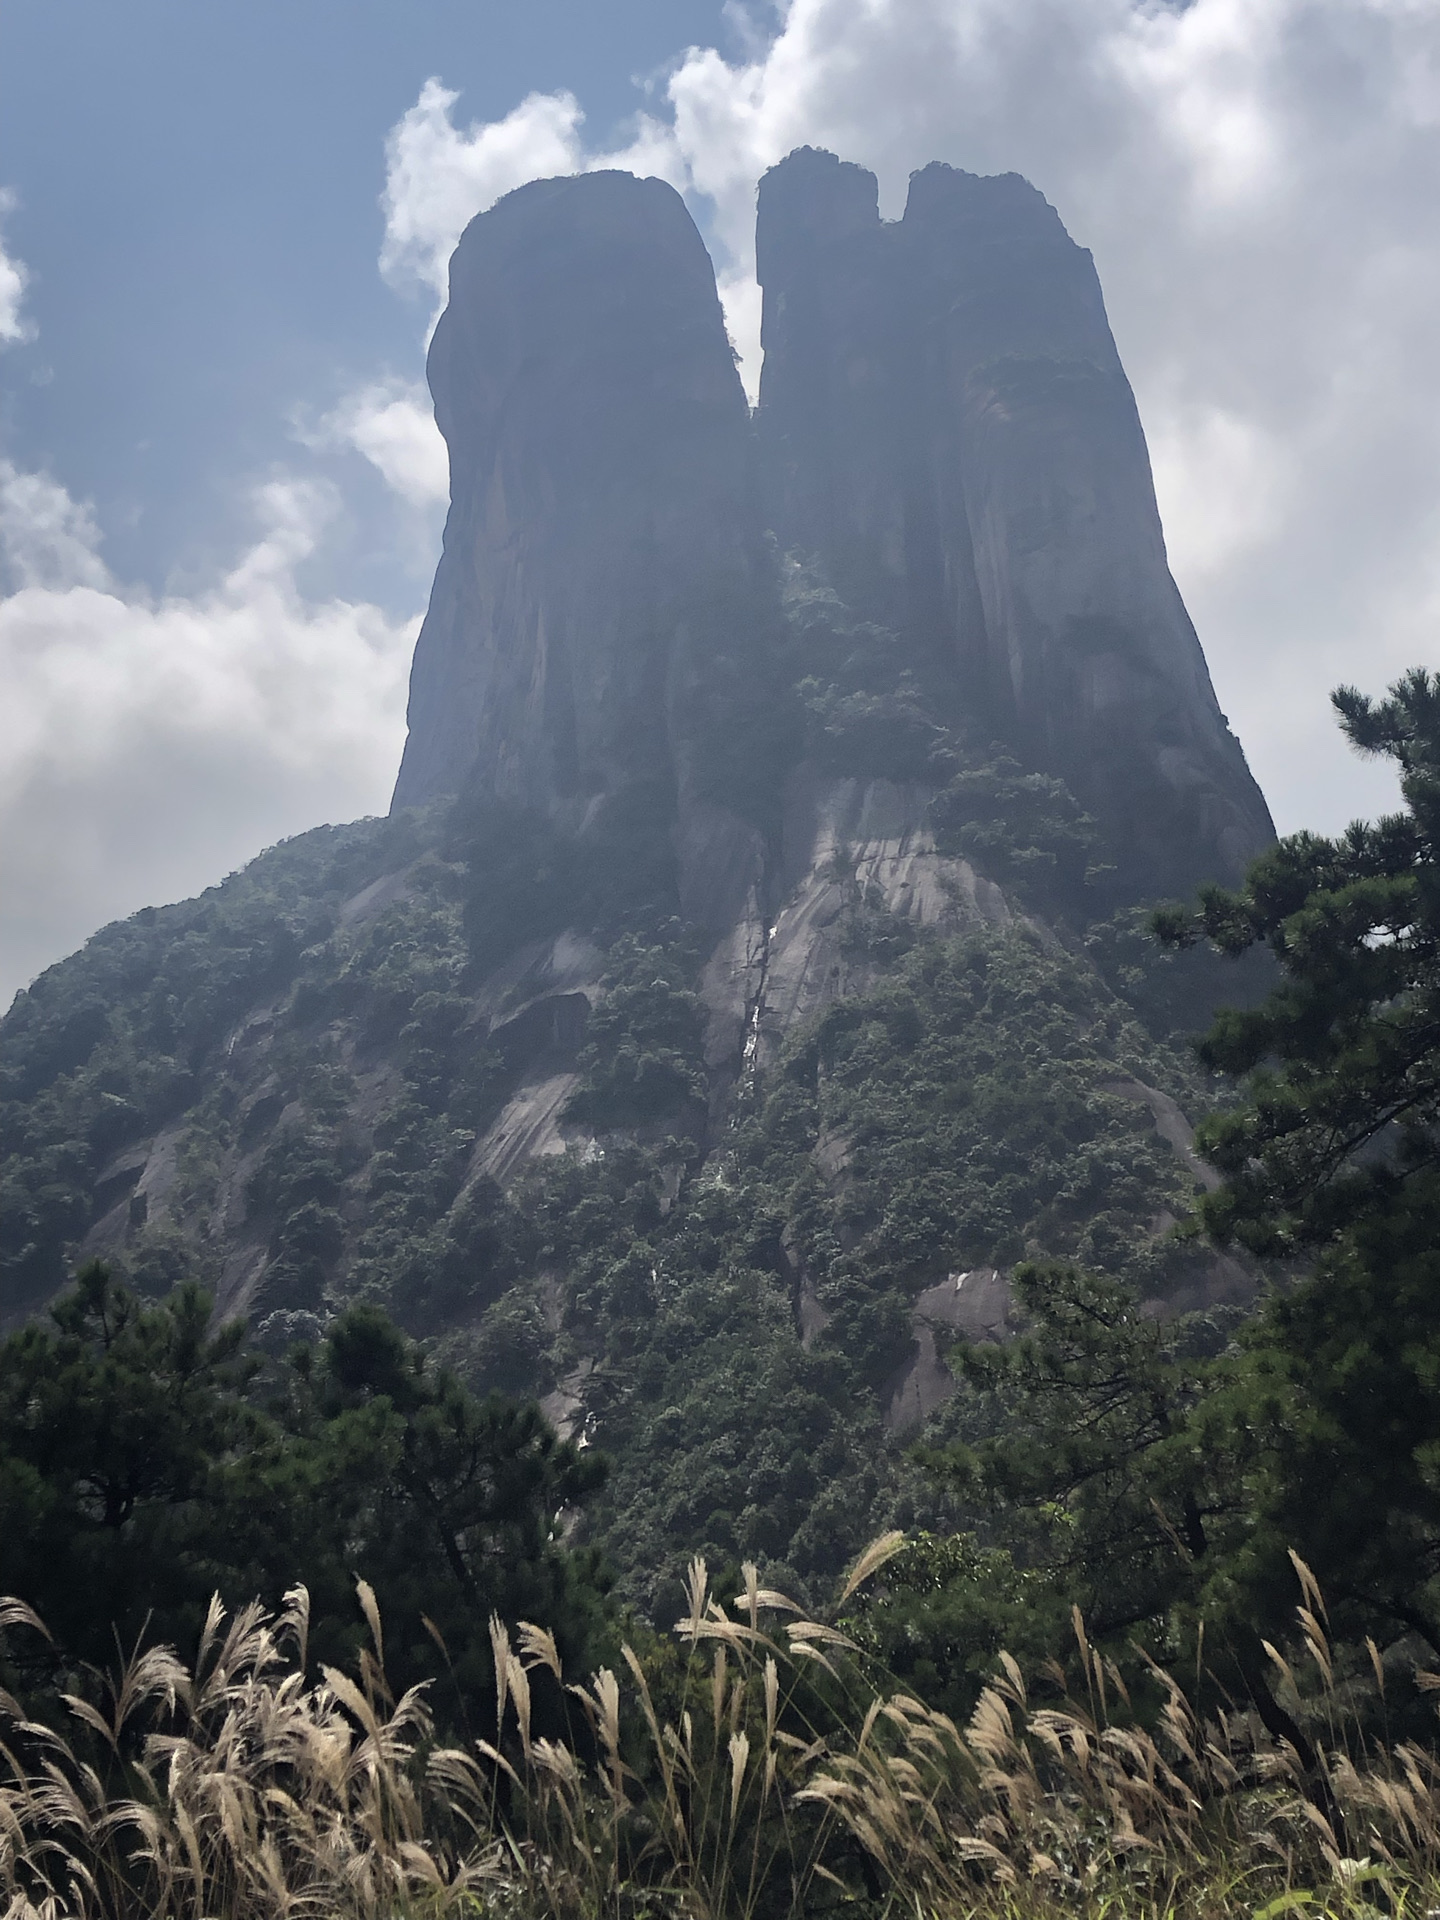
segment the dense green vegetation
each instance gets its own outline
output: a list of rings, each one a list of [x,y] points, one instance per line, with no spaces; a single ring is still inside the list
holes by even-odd
[[[831,1576],[885,1515],[904,1462],[880,1418],[912,1348],[911,1302],[917,1290],[953,1271],[1010,1260],[1037,1246],[1074,1253],[1152,1295],[1185,1281],[1197,1256],[1152,1232],[1156,1203],[1183,1206],[1188,1179],[1137,1104],[1106,1090],[1118,1071],[1174,1078],[1185,1070],[1128,1020],[1095,977],[1022,933],[919,942],[900,955],[879,991],[838,1004],[789,1043],[776,1073],[744,1103],[720,1153],[692,1177],[673,1138],[534,1171],[511,1196],[520,1279],[481,1319],[481,1334],[526,1303],[537,1343],[547,1300],[558,1326],[533,1379],[569,1378],[616,1472],[596,1512],[636,1598],[659,1607],[654,1581],[683,1541],[720,1561],[759,1556],[794,1583]],[[796,1300],[803,1291],[817,1315],[806,1343],[796,1337]],[[813,1147],[825,1139],[833,1171],[817,1168]],[[666,1168],[681,1182],[667,1206]]]
[[[67,1250],[91,1221],[96,1177],[115,1152],[190,1108],[203,1091],[204,1073],[237,1021],[268,1001],[284,1002],[305,970],[303,955],[332,929],[340,903],[415,852],[415,826],[408,820],[316,830],[183,906],[145,910],[98,933],[79,954],[19,996],[5,1019],[0,1075],[0,1145],[5,1159],[0,1199],[0,1265],[7,1308],[40,1303],[65,1281]],[[157,1244],[155,1284],[178,1277],[182,1261],[165,1262]],[[204,1179],[203,1151],[194,1172]]]
[[[856,907],[854,939],[891,945],[883,983],[793,1036],[775,1073],[746,1096],[719,1152],[698,1161],[700,1063],[692,949],[622,936],[608,962],[611,990],[579,1056],[571,1113],[609,1131],[604,1152],[542,1162],[509,1191],[464,1176],[478,1128],[508,1083],[503,1059],[455,1038],[467,959],[441,862],[420,903],[390,910],[360,939],[339,931],[331,1008],[349,998],[361,1036],[386,1023],[400,1064],[367,1139],[356,1122],[356,1067],[292,1042],[269,1090],[227,1103],[224,1080],[187,1116],[176,1158],[213,1168],[268,1101],[271,1125],[246,1162],[242,1201],[270,1260],[257,1322],[262,1345],[279,1356],[295,1338],[316,1339],[347,1294],[381,1303],[415,1333],[442,1333],[445,1360],[479,1388],[542,1395],[559,1387],[617,1467],[590,1514],[632,1597],[664,1614],[688,1551],[699,1544],[719,1561],[762,1555],[798,1586],[831,1575],[884,1517],[909,1469],[881,1419],[910,1350],[913,1294],[948,1273],[1044,1251],[1078,1257],[1152,1295],[1187,1282],[1202,1257],[1153,1231],[1156,1208],[1183,1209],[1190,1181],[1140,1105],[1109,1090],[1116,1077],[1194,1088],[1182,1060],[1145,1034],[1092,971],[1027,931],[917,941],[886,915]],[[153,1293],[186,1265],[216,1285],[203,1234],[188,1242],[171,1218],[126,1229],[129,1282]],[[304,964],[293,1002],[305,1008],[333,957],[323,945]],[[803,1291],[818,1327],[802,1345],[796,1314]],[[817,1166],[813,1147],[823,1137],[831,1170]],[[405,1018],[390,1008],[406,980]]]
[[[1123,1862],[1146,1819],[1151,1859],[1198,1859],[1193,1905],[1225,1912],[1232,1871],[1284,1902],[1306,1850],[1253,1780],[1285,1774],[1327,1862],[1384,1847],[1394,1886],[1428,1887],[1437,1835],[1395,1792],[1428,1795],[1420,1749],[1384,1746],[1431,1723],[1405,1672],[1440,1657],[1437,963],[1440,923],[1440,685],[1416,673],[1379,703],[1336,696],[1351,741],[1399,764],[1406,810],[1334,841],[1295,835],[1254,866],[1243,889],[1154,916],[1177,962],[1143,952],[1132,920],[1084,924],[1090,829],[1061,792],[997,762],[951,761],[934,817],[1052,917],[948,932],[918,928],[848,882],[838,935],[854,981],[715,1106],[698,942],[678,917],[667,849],[646,807],[618,808],[588,848],[539,821],[465,812],[326,831],[276,851],[204,899],[109,930],[19,1001],[6,1026],[9,1307],[45,1292],[98,1214],[117,1255],[0,1344],[0,1583],[41,1606],[53,1643],[5,1630],[10,1675],[38,1700],[109,1655],[111,1628],[195,1644],[211,1590],[279,1599],[303,1579],[321,1657],[355,1650],[354,1577],[379,1599],[392,1676],[440,1675],[431,1706],[446,1726],[494,1718],[491,1610],[551,1632],[524,1642],[540,1725],[565,1728],[553,1669],[583,1670],[628,1623],[656,1713],[714,1711],[709,1769],[732,1769],[730,1824],[671,1836],[694,1855],[655,1853],[674,1744],[616,1720],[603,1687],[570,1734],[580,1763],[623,1750],[630,1786],[611,1802],[613,1871],[733,1912],[781,1909],[820,1860],[855,1899],[953,1902],[978,1865],[1103,1881],[1118,1899],[1161,1897]],[[780,1590],[813,1607],[881,1526],[907,1528],[830,1612],[853,1668],[790,1678],[779,1722],[755,1624]],[[1219,1017],[1192,1057],[1175,1044],[1188,949],[1270,953],[1269,997]],[[840,764],[899,752],[891,725],[913,690],[800,682]],[[518,1086],[551,1084],[570,1143],[503,1181],[477,1168],[475,1147]],[[1008,1269],[1013,1337],[988,1343],[915,1320],[917,1298],[959,1272]],[[960,1855],[929,1853],[886,1793],[943,1751]],[[538,1864],[576,1826],[516,1729],[512,1811]],[[755,1650],[736,1692],[680,1666],[653,1629],[687,1610],[729,1657]],[[924,1330],[959,1383],[917,1436],[893,1416]],[[749,1790],[735,1739],[780,1755],[777,1727],[837,1772]],[[1222,1184],[1207,1193],[1154,1123],[1172,1099],[1193,1115]],[[899,1683],[895,1746],[861,1764],[855,1701]],[[752,1598],[697,1615],[682,1566],[695,1549]],[[199,1286],[244,1295],[245,1261],[263,1275],[249,1341]],[[1372,1776],[1334,1753],[1340,1717],[1383,1753]],[[1029,1783],[1004,1813],[983,1782],[998,1754]],[[1078,1617],[1085,1702],[1054,1664]],[[744,1886],[729,1876],[742,1805],[755,1863]],[[1283,1265],[1218,1268],[1217,1239]],[[555,1904],[523,1871],[503,1898]],[[939,1714],[977,1715],[954,1754]],[[563,1883],[577,1913],[620,1898]],[[500,1651],[501,1722],[517,1683]],[[566,983],[593,982],[588,1014]]]
[[[1035,1257],[1071,1257],[1152,1299],[1204,1292],[1207,1255],[1166,1238],[1191,1198],[1191,1176],[1153,1126],[1146,1088],[1201,1114],[1214,1094],[1172,1033],[1186,993],[1144,994],[1191,963],[1148,950],[1117,923],[1086,935],[1095,833],[1061,785],[1019,768],[968,730],[944,670],[901,668],[897,637],[852,615],[820,581],[796,565],[770,684],[710,688],[748,745],[756,822],[775,813],[774,777],[800,747],[822,773],[902,782],[932,797],[936,836],[1046,918],[962,932],[918,929],[850,875],[839,936],[854,991],[787,1036],[778,1061],[734,1086],[705,1059],[704,941],[682,922],[672,840],[674,793],[648,777],[610,796],[578,836],[525,812],[468,801],[426,815],[315,832],[275,849],[201,899],[108,928],[19,999],[4,1024],[0,1309],[13,1317],[51,1298],[78,1259],[99,1253],[143,1301],[199,1284],[277,1366],[296,1340],[316,1346],[350,1302],[381,1308],[475,1389],[536,1398],[616,1462],[584,1525],[611,1555],[625,1597],[662,1615],[696,1545],[721,1564],[762,1555],[801,1591],[830,1577],[892,1508],[939,1522],[951,1507],[913,1474],[889,1410],[915,1349],[914,1299],[952,1273]],[[550,1152],[521,1172],[480,1152],[510,1098],[550,1076],[556,1089]],[[735,719],[760,696],[776,710],[764,730]]]
[[[558,1515],[591,1497],[604,1478],[604,1461],[558,1441],[534,1409],[496,1396],[480,1399],[427,1359],[373,1308],[357,1305],[334,1320],[320,1349],[298,1348],[277,1366],[245,1348],[241,1322],[213,1328],[209,1298],[187,1283],[149,1307],[92,1264],[49,1314],[0,1343],[0,1526],[5,1584],[41,1611],[54,1638],[26,1682],[111,1662],[116,1647],[147,1638],[193,1646],[215,1591],[280,1594],[299,1581],[308,1587],[316,1655],[336,1659],[354,1649],[353,1580],[366,1578],[394,1623],[389,1653],[393,1673],[407,1683],[435,1670],[437,1635],[446,1648],[444,1711],[461,1719],[489,1696],[493,1681],[488,1623],[493,1611],[543,1622],[581,1664],[597,1652],[603,1575],[591,1556],[560,1544]]]

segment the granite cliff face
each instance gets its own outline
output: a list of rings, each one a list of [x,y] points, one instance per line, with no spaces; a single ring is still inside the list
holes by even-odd
[[[881,222],[873,174],[806,148],[767,173],[760,187],[756,259],[764,293],[764,368],[758,417],[769,518],[783,547],[815,552],[850,603],[898,630],[916,659],[1026,762],[1060,775],[1103,824],[1125,894],[1182,892],[1203,879],[1234,875],[1273,836],[1267,809],[1216,702],[1198,640],[1168,569],[1141,423],[1111,335],[1091,255],[1071,242],[1053,208],[1019,175],[980,178],[936,163],[913,175],[903,220]]]
[[[727,809],[709,804],[725,729],[714,680],[762,677],[778,623],[754,485],[748,413],[705,248],[679,196],[662,181],[603,173],[531,183],[470,223],[452,260],[450,301],[435,333],[428,364],[438,423],[450,450],[452,501],[442,557],[413,663],[408,740],[393,802],[398,809],[462,792],[539,809],[575,830],[626,798],[675,817],[698,889],[688,903],[701,921],[726,918],[751,875],[753,834]]]
[[[527,804],[580,829],[618,795],[641,788],[671,816],[685,910],[714,933],[728,930],[747,898],[763,920],[780,907],[775,878],[795,863],[777,839],[799,746],[785,734],[779,572],[763,536],[820,571],[855,616],[892,632],[938,724],[998,743],[1024,766],[1061,778],[1100,824],[1114,901],[1185,892],[1207,878],[1233,879],[1272,833],[1266,808],[1214,698],[1201,648],[1168,569],[1143,433],[1109,328],[1094,266],[1040,194],[1016,175],[984,179],[935,164],[914,175],[903,220],[880,221],[875,176],[822,152],[799,149],[761,181],[757,237],[765,358],[758,416],[749,420],[703,245],[678,195],[662,183],[614,173],[532,183],[471,223],[452,262],[451,297],[430,354],[430,380],[452,463],[452,508],[430,608],[417,649],[397,808],[468,790]],[[769,726],[775,763],[757,774],[757,745]]]

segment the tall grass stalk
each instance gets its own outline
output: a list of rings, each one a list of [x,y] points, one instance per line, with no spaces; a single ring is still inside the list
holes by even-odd
[[[1271,1652],[1281,1683],[1325,1750],[1326,1796],[1317,1797],[1297,1755],[1244,1711],[1199,1712],[1195,1689],[1150,1661],[1154,1697],[1141,1717],[1118,1666],[1091,1642],[1077,1612],[1072,1652],[1030,1677],[1006,1654],[965,1727],[878,1676],[846,1635],[744,1572],[745,1590],[724,1605],[695,1560],[675,1659],[622,1648],[621,1668],[567,1681],[552,1637],[536,1625],[491,1623],[496,1683],[495,1738],[441,1745],[421,1688],[395,1697],[385,1677],[383,1627],[370,1589],[357,1588],[371,1638],[353,1673],[308,1669],[308,1596],[296,1588],[278,1612],[213,1604],[193,1663],[162,1647],[140,1652],[93,1698],[67,1697],[72,1732],[64,1737],[0,1697],[0,1915],[5,1920],[172,1920],[395,1920],[405,1915],[740,1920],[835,1912],[1023,1920],[1220,1920],[1220,1916],[1427,1916],[1440,1905],[1440,1761],[1421,1743],[1367,1739],[1336,1678],[1322,1595],[1301,1563],[1296,1646],[1316,1675],[1307,1691],[1279,1648]],[[536,1684],[572,1704],[567,1737],[537,1733]],[[839,1603],[880,1570],[900,1538],[889,1534],[861,1557]],[[45,1632],[20,1601],[0,1602],[0,1634]],[[1375,1682],[1383,1697],[1386,1671],[1372,1648]],[[1317,1808],[1339,1808],[1344,1834]]]

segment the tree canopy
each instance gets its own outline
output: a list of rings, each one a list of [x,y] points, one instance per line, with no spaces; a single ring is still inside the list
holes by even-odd
[[[605,1462],[558,1439],[533,1405],[475,1395],[435,1366],[375,1308],[359,1304],[337,1318],[319,1349],[298,1348],[279,1365],[244,1347],[241,1322],[212,1328],[209,1297],[189,1284],[148,1305],[93,1263],[49,1312],[0,1343],[0,1590],[23,1595],[49,1626],[58,1662],[104,1665],[139,1638],[193,1646],[213,1591],[234,1602],[257,1596],[273,1604],[296,1582],[310,1588],[316,1653],[334,1659],[358,1629],[352,1594],[357,1575],[374,1587],[387,1623],[387,1653],[397,1678],[433,1673],[443,1641],[454,1712],[488,1695],[490,1613],[548,1624],[569,1654],[583,1664],[600,1619],[603,1576],[591,1555],[565,1547],[562,1513],[583,1503],[604,1480]]]
[[[1034,1592],[1081,1604],[1097,1634],[1167,1645],[1198,1635],[1267,1716],[1278,1711],[1262,1648],[1293,1628],[1297,1553],[1329,1596],[1331,1629],[1359,1658],[1366,1635],[1387,1647],[1412,1634],[1440,1654],[1440,680],[1417,669],[1376,702],[1344,688],[1333,697],[1345,734],[1358,749],[1396,762],[1404,810],[1329,840],[1304,832],[1283,840],[1253,865],[1243,885],[1155,915],[1156,933],[1175,947],[1207,941],[1231,956],[1268,946],[1278,977],[1254,1009],[1222,1011],[1196,1048],[1205,1065],[1244,1077],[1239,1100],[1201,1126],[1198,1144],[1224,1177],[1216,1192],[1195,1195],[1195,1224],[1217,1241],[1282,1260],[1268,1268],[1257,1312],[1152,1317],[1125,1283],[1055,1262],[1019,1268],[1014,1278],[1027,1329],[1005,1347],[964,1347],[953,1357],[971,1383],[957,1438],[924,1458],[982,1540],[1002,1546],[1041,1583]],[[942,1640],[959,1603],[954,1592],[911,1606]]]
[[[1225,1178],[1220,1191],[1201,1205],[1209,1229],[1268,1255],[1333,1244],[1357,1221],[1388,1215],[1398,1203],[1435,1208],[1440,1167],[1440,678],[1416,668],[1376,702],[1347,687],[1332,696],[1343,730],[1356,749],[1396,763],[1405,809],[1372,823],[1355,822],[1336,840],[1301,832],[1282,840],[1251,867],[1241,890],[1208,889],[1195,910],[1170,909],[1155,916],[1160,938],[1180,947],[1207,938],[1229,955],[1265,943],[1279,962],[1281,982],[1258,1008],[1223,1012],[1200,1046],[1205,1064],[1248,1078],[1245,1102],[1202,1128],[1200,1145]]]

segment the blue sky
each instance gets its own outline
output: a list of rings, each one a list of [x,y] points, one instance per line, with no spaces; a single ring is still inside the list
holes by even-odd
[[[244,480],[292,457],[291,409],[322,410],[381,369],[415,373],[424,302],[398,294],[378,277],[385,136],[435,73],[461,93],[465,120],[498,120],[530,91],[583,93],[589,133],[607,145],[646,99],[637,82],[665,67],[690,41],[726,38],[720,5],[704,0],[128,0],[7,0],[0,29],[0,180],[18,200],[7,226],[10,248],[29,268],[33,344],[0,360],[5,449],[18,466],[48,469],[95,508],[112,570],[154,588],[205,577],[247,532]],[[398,578],[359,468],[349,476],[362,529],[328,547],[310,582],[410,607],[414,579]]]
[[[1282,827],[1333,828],[1390,800],[1386,779],[1344,752],[1326,706],[1337,680],[1377,690],[1408,664],[1440,662],[1440,7],[1431,0],[953,0],[300,0],[6,0],[0,42],[0,1000],[111,917],[198,890],[286,833],[384,808],[401,747],[407,661],[439,547],[445,468],[420,378],[447,255],[465,220],[525,178],[608,163],[663,175],[684,191],[713,252],[729,323],[753,391],[760,357],[750,228],[758,173],[807,140],[876,168],[886,215],[900,212],[909,171],[931,160],[1029,176],[1094,255],[1149,438],[1171,557],[1228,712]]]

